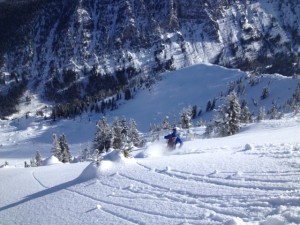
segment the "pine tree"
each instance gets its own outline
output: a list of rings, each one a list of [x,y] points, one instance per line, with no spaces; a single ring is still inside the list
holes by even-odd
[[[90,148],[89,143],[84,151],[84,153],[83,160],[86,161],[87,161],[91,159],[91,157]]]
[[[292,96],[291,101],[290,99],[290,104],[295,110],[295,114],[298,114],[300,107],[300,84],[299,82],[294,93]]]
[[[94,154],[94,161],[95,161],[97,166],[99,167],[102,159],[100,152],[98,149],[95,149]]]
[[[191,127],[192,126],[191,122],[192,118],[192,108],[190,107],[186,108],[184,108],[181,114],[181,124],[182,128],[187,129]]]
[[[59,139],[56,133],[53,133],[52,137],[53,139],[53,144],[52,149],[51,151],[53,156],[54,156],[60,161],[62,161],[61,152],[62,152],[61,147],[59,143]]]
[[[24,167],[26,168],[30,167],[30,164],[27,163],[27,161],[24,161]]]
[[[235,87],[235,83],[236,82],[232,81],[228,84],[228,92],[227,90],[228,95],[234,91]]]
[[[37,151],[36,154],[35,158],[35,162],[36,166],[42,166],[42,157],[39,151]]]
[[[248,107],[249,106],[244,105],[246,106],[242,107],[241,112],[241,122],[243,123],[247,123],[252,122],[252,116],[250,111]]]
[[[134,119],[131,119],[130,122],[129,134],[128,135],[129,139],[133,144],[134,146],[138,147],[142,147],[143,143],[143,142],[140,138],[139,132],[138,132],[136,123]]]
[[[194,119],[197,117],[197,105],[194,105],[192,108],[191,116],[193,120]]]
[[[263,88],[262,94],[260,98],[262,99],[260,100],[262,100],[266,99],[269,95],[269,87],[267,86]]]
[[[166,116],[163,121],[162,124],[162,129],[166,130],[169,129],[170,129],[169,118],[170,117]],[[132,121],[131,122],[132,124]]]
[[[219,110],[218,111],[219,115],[218,132],[216,132],[222,136],[227,136],[235,134],[240,130],[240,124],[241,110],[238,97],[237,96],[235,92],[231,92],[227,97],[225,105],[221,106]]]
[[[123,116],[121,122],[120,123],[122,130],[122,135],[123,133],[126,137],[127,136],[129,128],[128,129],[127,121],[125,116]]]
[[[131,99],[132,98],[131,91],[129,88],[127,88],[124,93],[124,99],[127,100]]]
[[[64,162],[62,163],[71,162],[72,157],[69,149],[69,146],[68,146],[66,138],[64,134],[62,134],[59,139],[59,143],[61,148],[61,154],[62,162]]]
[[[212,104],[210,100],[207,102],[206,111],[207,112],[211,111]]]
[[[78,163],[79,162],[83,162],[84,160],[83,151],[81,147],[81,144],[80,147],[77,158]]]
[[[218,128],[218,124],[215,120],[214,122],[211,122],[206,125],[204,136],[209,137],[211,137]]]
[[[240,95],[244,94],[245,90],[245,86],[241,77],[237,82],[237,95],[239,95],[240,97]]]
[[[264,107],[260,107],[258,116],[257,117],[257,121],[261,121],[262,120],[265,118],[265,108]]]
[[[30,160],[30,167],[36,167],[36,163],[35,158],[34,158]]]
[[[250,75],[250,81],[249,82],[250,86],[254,86],[258,84],[259,83],[259,79],[258,79],[256,74],[254,73]]]
[[[97,123],[96,128],[96,132],[93,144],[93,150],[98,149],[100,152],[101,154],[105,149],[106,151],[111,147],[112,137],[113,137],[112,130],[107,121],[105,117],[102,117]]]
[[[295,108],[294,112],[294,116],[295,115],[299,114],[300,110],[300,104],[297,105],[293,108]]]
[[[112,127],[113,135],[113,140],[112,144],[114,149],[122,149],[124,145],[124,136],[126,136],[122,133],[123,129],[121,124],[117,116],[114,120]]]
[[[271,109],[270,112],[270,119],[273,119],[271,120],[276,119],[277,112],[277,108],[275,104],[273,104]]]
[[[216,98],[214,98],[212,103],[211,106],[210,111],[214,110],[214,109],[216,105]]]

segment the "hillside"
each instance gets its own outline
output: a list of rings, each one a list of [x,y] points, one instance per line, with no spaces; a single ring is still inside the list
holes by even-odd
[[[87,104],[95,100],[101,101],[107,97],[119,95],[137,88],[142,84],[146,84],[158,73],[175,70],[200,63],[210,63],[259,73],[277,73],[289,76],[299,74],[299,37],[300,5],[292,0],[233,1],[213,0],[190,1],[176,0],[123,1],[69,0],[63,1],[30,0],[26,1],[6,1],[0,3],[0,104],[0,116],[7,116],[14,112],[19,98],[27,89],[52,103]]]
[[[95,130],[95,123],[101,115],[87,113],[74,119],[53,122],[30,113],[26,119],[23,111],[13,115],[9,119],[0,121],[0,165],[6,161],[10,164],[0,169],[0,224],[34,225],[49,224],[147,224],[252,225],[294,225],[300,223],[299,192],[300,139],[298,133],[300,126],[300,117],[293,112],[285,114],[281,120],[264,120],[260,122],[244,125],[238,134],[221,138],[203,138],[205,126],[179,130],[185,145],[171,152],[166,149],[166,143],[162,138],[169,130],[158,133],[147,132],[149,122],[161,123],[160,119],[167,115],[172,119],[172,115],[179,113],[179,109],[201,99],[198,107],[203,107],[208,99],[218,96],[221,90],[227,91],[228,84],[242,77],[248,82],[247,74],[240,71],[209,65],[199,65],[161,75],[162,79],[149,89],[139,90],[132,100],[122,103],[117,110],[107,114],[110,122],[115,115],[135,118],[148,139],[145,148],[135,148],[130,159],[126,159],[115,149],[106,154],[98,167],[92,162],[63,164],[50,157],[52,132],[59,134],[65,133],[73,156],[92,142]],[[276,75],[264,75],[259,83],[252,87],[245,84],[245,91],[243,96],[247,99],[259,98],[262,87],[269,83],[270,91],[268,98],[258,101],[258,106],[248,104],[252,112],[261,105],[268,107],[275,99],[278,106],[287,101],[297,86],[298,80]],[[45,166],[24,168],[24,162],[32,158],[37,150],[43,155]],[[44,107],[44,103],[34,96],[29,104],[24,103],[21,109],[31,112]],[[203,118],[210,118],[213,112],[203,113]],[[205,83],[205,88],[199,89],[199,83]]]
[[[84,143],[92,141],[95,131],[95,124],[103,116],[107,117],[110,124],[116,116],[120,118],[125,116],[128,120],[132,118],[137,122],[138,129],[142,132],[148,132],[152,125],[161,125],[165,117],[169,117],[170,124],[176,123],[180,123],[180,118],[182,111],[190,106],[197,105],[197,112],[202,111],[200,115],[193,120],[195,126],[198,120],[202,120],[205,124],[215,117],[215,113],[211,111],[206,111],[207,103],[215,98],[216,103],[215,110],[222,104],[229,88],[230,84],[235,83],[234,89],[236,92],[239,88],[236,82],[242,80],[243,91],[239,97],[241,102],[245,101],[254,117],[257,117],[260,108],[264,107],[266,112],[270,111],[273,106],[276,106],[278,115],[282,112],[293,112],[293,106],[289,106],[287,103],[292,97],[300,80],[286,77],[279,75],[266,75],[259,77],[259,82],[253,86],[251,84],[251,76],[247,73],[238,70],[234,70],[208,64],[201,64],[185,68],[180,70],[162,74],[159,80],[149,88],[141,89],[134,93],[133,99],[126,101],[120,101],[117,110],[106,110],[104,114],[87,112],[79,116],[54,122],[48,116],[46,120],[41,116],[36,113],[44,110],[46,116],[50,115],[51,111],[51,107],[37,95],[30,93],[27,94],[31,96],[31,102],[26,102],[24,98],[18,113],[14,114],[6,120],[0,120],[1,126],[3,130],[0,140],[3,146],[9,146],[23,143],[23,140],[28,140],[28,136],[38,142],[51,144],[51,136],[53,132],[61,134],[65,133],[71,143]],[[269,96],[262,100],[261,97],[264,87],[269,87]],[[81,136],[76,135],[79,126],[81,130]],[[34,154],[35,150],[29,150]],[[15,133],[9,133],[15,131]]]

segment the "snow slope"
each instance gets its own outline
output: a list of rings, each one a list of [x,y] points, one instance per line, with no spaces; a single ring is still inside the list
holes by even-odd
[[[74,120],[66,120],[53,124],[33,116],[17,119],[15,114],[12,121],[0,121],[1,136],[0,165],[7,161],[9,165],[0,169],[0,225],[77,224],[165,224],[260,225],[291,225],[300,224],[300,117],[289,113],[281,120],[268,120],[246,126],[236,135],[224,138],[203,139],[204,127],[191,129],[190,139],[183,129],[181,133],[185,140],[183,148],[170,152],[165,150],[166,145],[163,139],[147,143],[145,148],[134,150],[132,159],[125,159],[115,151],[106,156],[98,168],[91,162],[68,164],[58,164],[50,155],[52,132],[65,133],[69,142],[73,155],[92,141],[96,116],[89,121],[86,115]],[[163,75],[163,79],[149,90],[138,92],[134,99],[120,106],[117,114],[107,115],[111,117],[117,115],[135,118],[141,126],[147,129],[146,121],[151,122],[148,116],[155,115],[153,121],[158,121],[171,110],[170,117],[185,105],[193,104],[194,100],[203,99],[199,104],[205,105],[207,100],[215,96],[216,91],[224,90],[228,81],[235,80],[244,74],[236,70],[229,70],[209,65],[201,65]],[[246,99],[261,95],[260,89],[271,80],[271,89],[270,98],[263,102],[267,107],[274,99],[284,102],[294,90],[297,81],[279,76],[272,77],[268,76],[261,81],[258,88],[248,87]],[[46,159],[46,166],[31,168],[23,168],[24,160],[29,160],[38,149]],[[146,99],[151,106],[143,107]],[[210,70],[211,79],[205,75]],[[159,137],[164,135],[169,131],[163,131]],[[171,94],[173,101],[167,101]],[[180,80],[184,75],[186,79]]]
[[[104,160],[98,169],[92,163],[62,164],[26,169],[9,167],[0,170],[1,183],[0,224],[183,224],[259,224],[263,225],[286,224],[300,224],[300,169],[300,140],[299,135],[300,119],[292,117],[279,121],[267,121],[249,126],[237,135],[225,138],[213,139],[199,139],[185,142],[184,147],[173,152],[165,152],[163,141],[153,143],[145,150],[149,153],[147,158],[142,158],[140,151],[136,158],[125,160],[121,158],[117,161]]]
[[[259,78],[259,83],[253,87],[249,83],[250,79],[248,74],[239,70],[229,69],[222,67],[209,64],[200,64],[172,72],[166,73],[162,75],[162,80],[154,85],[147,91],[138,92],[132,101],[127,102],[124,106],[120,106],[116,112],[112,112],[111,117],[125,115],[135,119],[139,129],[145,132],[149,129],[149,124],[161,124],[164,118],[168,116],[172,124],[175,121],[180,122],[180,115],[183,109],[187,107],[196,105],[198,109],[203,111],[201,119],[208,121],[213,117],[212,113],[205,113],[206,107],[209,100],[217,99],[216,106],[222,104],[224,98],[220,96],[221,93],[226,96],[230,82],[236,82],[241,79],[245,89],[244,93],[239,96],[240,100],[246,100],[251,111],[256,115],[262,106],[269,110],[274,102],[278,107],[283,106],[286,101],[290,98],[294,92],[299,81],[279,75],[265,75]],[[268,98],[263,100],[260,99],[263,88],[269,85],[270,94]],[[257,106],[253,105],[253,100],[257,101]]]

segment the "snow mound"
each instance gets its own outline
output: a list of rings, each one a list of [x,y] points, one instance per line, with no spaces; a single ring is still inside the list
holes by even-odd
[[[244,221],[242,219],[238,218],[233,218],[225,222],[225,225],[245,225]]]
[[[259,224],[262,225],[285,225],[287,224],[285,220],[282,216],[276,215],[277,216],[272,216],[268,218],[267,219],[267,220]]]
[[[93,162],[89,164],[83,171],[78,178],[78,180],[83,181],[85,181],[98,178],[98,169],[97,165]]]
[[[99,166],[99,171],[103,172],[109,170],[111,167],[112,169],[113,163],[112,161],[102,160]]]
[[[113,150],[105,155],[103,156],[103,160],[118,162],[123,161],[127,158],[124,157],[124,153],[123,155],[122,151],[118,150],[114,150],[116,149]]]
[[[250,144],[247,143],[244,148],[245,151],[253,150],[254,147]]]
[[[57,164],[58,164],[62,163],[58,160],[58,158],[52,155],[52,156],[47,158],[43,161],[43,165],[46,166]]]

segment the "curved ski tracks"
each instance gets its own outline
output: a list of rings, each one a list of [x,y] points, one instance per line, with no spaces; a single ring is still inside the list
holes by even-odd
[[[77,185],[65,188],[64,190],[91,200],[93,205],[102,205],[98,209],[109,215],[120,220],[120,223],[131,224],[150,224],[140,218],[145,218],[149,217],[154,218],[158,221],[168,221],[173,224],[179,224],[187,221],[193,224],[199,224],[200,221],[209,221],[209,224],[222,224],[230,218],[238,217],[246,221],[250,214],[254,221],[260,221],[264,218],[275,213],[274,208],[283,206],[288,207],[298,206],[299,192],[300,184],[290,177],[300,177],[300,170],[288,171],[280,173],[277,171],[267,171],[258,173],[248,172],[244,172],[239,174],[231,172],[216,172],[209,174],[192,173],[174,169],[168,169],[163,170],[153,169],[141,163],[137,162],[137,166],[142,171],[155,172],[158,180],[150,181],[141,176],[135,177],[131,174],[117,173],[111,176],[111,179],[120,180],[128,186],[118,187],[114,183],[107,179],[99,179],[91,184],[100,186],[99,189],[109,190],[112,194],[104,194],[96,197],[91,193],[84,189],[88,186],[77,188]],[[177,216],[174,214],[147,207],[137,204],[129,204],[135,200],[142,201],[155,201],[159,204],[180,205],[183,210],[188,210],[187,214],[183,216]],[[193,190],[187,187],[192,186],[201,189],[204,185],[209,187],[210,193]],[[33,170],[32,176],[40,186],[46,189],[48,188],[36,175]],[[157,182],[160,180],[167,180],[167,182],[174,182],[174,188],[170,189],[168,186],[164,186],[163,182]],[[239,194],[233,195],[236,191]]]

